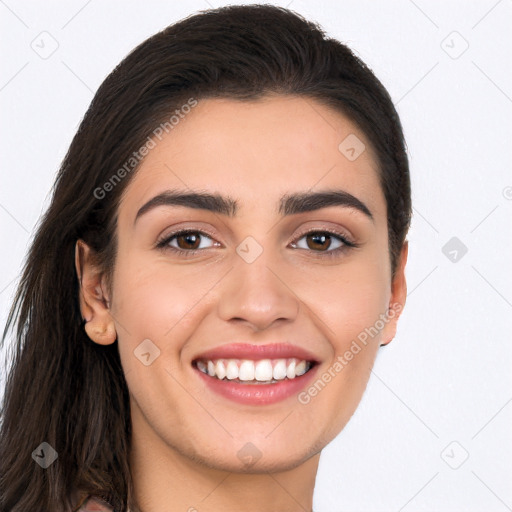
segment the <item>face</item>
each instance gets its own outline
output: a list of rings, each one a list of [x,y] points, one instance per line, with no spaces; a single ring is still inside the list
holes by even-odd
[[[404,273],[406,246],[395,280],[391,283],[385,198],[379,185],[376,161],[366,136],[344,116],[309,98],[270,96],[261,101],[203,100],[151,149],[124,192],[118,214],[118,249],[109,308],[101,311],[98,304],[83,298],[94,326],[110,322],[117,333],[120,355],[131,397],[133,429],[192,460],[227,471],[244,471],[243,447],[252,457],[251,471],[283,470],[298,466],[325,447],[345,426],[362,398],[379,345],[389,342],[395,334],[397,318],[406,296]],[[282,343],[307,350],[318,363],[301,378],[304,382],[278,401],[247,402],[226,397],[206,381],[215,378],[201,374],[192,362],[204,352],[232,343],[263,345]],[[137,212],[153,198],[168,191],[213,194],[236,202],[236,212],[158,201]],[[295,194],[336,193],[337,200],[295,201],[280,209],[281,201]],[[113,342],[96,334],[89,333],[99,343]]]

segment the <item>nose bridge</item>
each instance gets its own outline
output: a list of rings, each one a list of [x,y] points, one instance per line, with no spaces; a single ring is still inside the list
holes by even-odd
[[[299,300],[293,292],[286,284],[286,279],[284,275],[280,275],[278,261],[270,249],[265,249],[254,239],[247,237],[237,248],[237,254],[234,260],[234,268],[229,272],[219,300],[218,310],[222,319],[228,321],[232,319],[244,320],[258,329],[266,328],[277,319],[293,320],[297,315],[299,308]]]

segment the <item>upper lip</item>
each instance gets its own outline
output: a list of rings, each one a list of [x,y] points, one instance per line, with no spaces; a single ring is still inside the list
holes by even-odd
[[[194,362],[198,360],[235,359],[249,359],[253,360],[268,359],[295,358],[318,363],[319,361],[315,355],[303,348],[287,343],[279,343],[263,345],[258,344],[238,343],[233,343],[220,346],[204,352],[194,358]]]

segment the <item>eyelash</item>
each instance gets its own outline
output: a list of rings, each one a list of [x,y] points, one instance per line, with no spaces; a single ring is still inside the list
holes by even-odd
[[[350,241],[342,234],[334,231],[326,230],[310,230],[299,235],[293,243],[310,234],[326,234],[330,236],[333,236],[344,244],[334,250],[320,251],[316,251],[309,249],[300,249],[303,250],[308,250],[313,253],[318,253],[314,256],[324,258],[333,258],[338,256],[342,253],[350,250],[354,248],[358,248],[360,244]],[[194,229],[184,229],[172,233],[156,243],[156,248],[165,251],[169,251],[187,257],[192,257],[201,251],[206,249],[195,249],[185,250],[169,246],[170,241],[178,236],[191,233],[203,235],[213,239],[213,235],[205,231]]]

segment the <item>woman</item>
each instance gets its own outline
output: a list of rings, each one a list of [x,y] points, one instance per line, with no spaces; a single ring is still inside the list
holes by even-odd
[[[6,386],[0,446],[1,509],[12,512],[70,510],[162,511],[187,510],[312,510],[314,484],[321,450],[343,430],[361,400],[379,347],[392,341],[406,296],[405,270],[411,202],[408,162],[400,121],[387,91],[369,69],[349,49],[291,11],[266,4],[218,8],[186,18],[141,43],[115,68],[98,90],[65,157],[55,185],[53,198],[35,236],[4,335],[16,323],[16,353]]]

